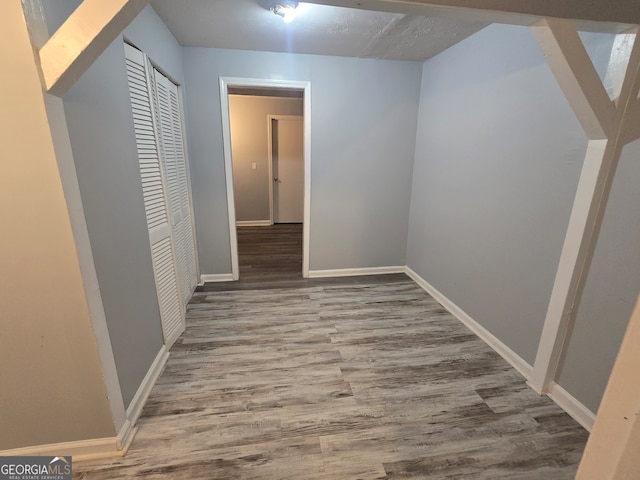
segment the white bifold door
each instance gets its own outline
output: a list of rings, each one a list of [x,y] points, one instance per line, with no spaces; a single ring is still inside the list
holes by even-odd
[[[151,64],[144,53],[125,43],[127,71],[134,123],[135,134],[154,273],[165,344],[171,346],[184,330],[186,306],[196,285],[197,275],[191,206],[183,134],[183,126],[177,86]]]

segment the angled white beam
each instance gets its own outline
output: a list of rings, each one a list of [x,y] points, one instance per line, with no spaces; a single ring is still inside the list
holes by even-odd
[[[579,20],[592,25],[598,29],[612,27],[616,24],[640,24],[640,12],[635,1],[586,0],[539,0],[535,1],[529,0],[304,0],[308,3],[323,4],[349,8],[440,16],[467,14],[474,16],[476,20],[503,23],[530,25],[543,18],[550,17]]]
[[[609,138],[612,130],[615,113],[615,107],[608,94],[572,22],[555,19],[545,19],[531,28],[532,32],[545,56],[551,69],[589,139],[593,140]]]
[[[571,332],[595,249],[615,172],[625,141],[625,125],[630,119],[630,110],[636,100],[640,78],[639,74],[640,62],[640,42],[636,42],[632,50],[614,117],[611,139],[590,140],[578,187],[560,259],[531,378],[528,384],[539,393],[547,393],[550,384],[555,378]]]
[[[577,473],[576,480],[619,480],[640,478],[640,463],[637,458],[640,451],[640,382],[638,382],[638,365],[640,365],[640,297],[639,297],[624,338],[597,415],[596,420]]]
[[[148,0],[84,0],[80,5],[39,51],[42,75],[45,89],[48,93],[58,96],[62,96],[148,3]]]
[[[618,156],[611,149],[612,143],[607,140],[593,140],[589,142],[559,263],[531,378],[528,383],[534,390],[541,394],[547,393],[551,382],[555,379],[557,369],[575,317],[575,310],[584,286],[587,265],[590,261],[598,232],[595,228],[600,211],[598,202],[609,193],[615,165],[613,161]]]

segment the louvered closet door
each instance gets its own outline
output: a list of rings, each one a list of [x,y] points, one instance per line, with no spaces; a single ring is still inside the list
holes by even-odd
[[[161,73],[154,69],[154,77],[157,99],[157,120],[160,127],[160,137],[162,148],[162,160],[166,179],[170,217],[176,254],[180,290],[182,299],[186,303],[190,297],[196,284],[195,251],[194,246],[192,228],[182,129],[182,123],[179,106],[177,86]]]
[[[177,339],[184,329],[183,309],[180,298],[177,273],[174,258],[171,232],[158,144],[157,129],[154,118],[153,101],[153,89],[149,89],[149,79],[146,58],[139,50],[125,44],[128,80],[133,113],[135,134],[149,236],[151,246],[153,266],[165,343],[169,346]]]
[[[193,235],[193,229],[190,199],[188,185],[188,178],[186,159],[183,137],[184,132],[179,101],[178,88],[175,84],[170,83],[169,88],[169,94],[172,116],[172,121],[174,144],[178,176],[178,187],[179,191],[182,232],[184,238],[187,279],[186,277],[185,284],[190,296],[197,283],[197,276],[195,260],[195,247]]]

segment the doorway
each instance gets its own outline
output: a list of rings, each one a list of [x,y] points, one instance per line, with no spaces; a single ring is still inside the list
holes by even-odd
[[[284,235],[275,243],[285,244],[295,242],[293,230],[301,231],[302,254],[301,265],[297,267],[298,276],[308,277],[309,267],[310,195],[310,82],[231,78],[222,77],[220,81],[220,87],[227,196],[227,204],[229,215],[229,238],[233,280],[240,279],[239,236],[237,228],[241,228],[243,252],[247,238],[261,236],[265,238],[265,245],[279,233]],[[242,147],[232,147],[232,130],[230,110],[230,93],[234,98],[240,91],[245,95],[286,97],[291,96],[302,96],[302,115],[265,115],[262,120],[267,128],[269,145],[263,154],[268,160],[268,172],[258,172],[261,159],[250,159],[239,167],[233,157]],[[253,220],[241,220],[247,217],[245,201],[240,204],[235,194],[237,182],[234,184],[234,174],[240,181],[237,189],[245,188],[243,176],[253,180],[263,177],[268,188],[268,218],[264,214]],[[273,254],[263,257],[273,260]],[[277,266],[274,262],[271,267],[277,271]],[[270,232],[264,228],[273,225]]]

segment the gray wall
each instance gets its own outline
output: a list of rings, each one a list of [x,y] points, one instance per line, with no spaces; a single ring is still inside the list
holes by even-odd
[[[311,81],[312,160],[310,266],[312,270],[338,268],[404,265],[418,97],[420,86],[421,65],[417,63],[197,48],[184,48],[184,56],[187,96],[187,126],[200,264],[202,274],[230,273],[231,266],[218,82],[220,76]]]
[[[640,141],[636,141],[624,149],[615,177],[601,232],[571,338],[565,362],[558,383],[595,413],[598,408],[640,289],[640,188]]]
[[[163,343],[142,194],[125,66],[123,40],[119,37],[79,80],[64,98],[68,127],[92,249],[120,384],[125,404],[130,403]],[[125,31],[125,36],[149,54],[151,58],[176,79],[182,80],[181,48],[153,10],[148,6]]]
[[[68,0],[64,2],[61,2],[57,0],[41,0],[46,23],[49,31],[49,35],[52,35],[64,22],[83,0]]]
[[[424,66],[413,183],[407,264],[526,361],[533,365],[586,147],[586,137],[553,77],[529,30],[523,27],[493,25],[428,61]]]
[[[235,204],[237,221],[270,220],[269,203],[269,187],[271,180],[269,175],[268,142],[268,127],[267,116],[276,114],[287,115],[303,115],[303,99],[297,98],[269,97],[242,95],[229,95],[229,104]],[[250,167],[253,162],[257,165],[255,171]]]

